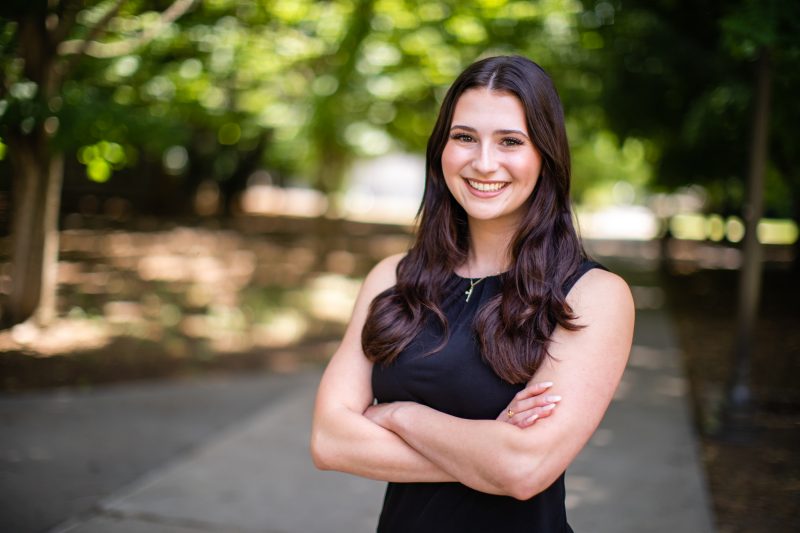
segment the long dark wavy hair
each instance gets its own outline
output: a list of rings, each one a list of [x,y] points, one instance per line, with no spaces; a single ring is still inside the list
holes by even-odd
[[[448,340],[448,322],[439,305],[442,300],[441,290],[456,268],[467,260],[469,241],[467,214],[448,190],[442,170],[442,153],[448,140],[454,109],[459,98],[466,90],[483,88],[516,96],[524,108],[529,136],[542,158],[541,174],[527,204],[527,208],[510,244],[511,269],[501,276],[502,291],[483,305],[476,315],[473,326],[484,359],[501,378],[510,383],[523,383],[529,380],[548,354],[548,341],[557,324],[569,330],[578,329],[572,309],[566,302],[563,288],[567,280],[576,273],[585,255],[573,224],[569,194],[571,170],[569,149],[561,103],[551,79],[539,65],[521,56],[488,57],[473,64],[460,74],[447,93],[427,146],[425,190],[418,215],[418,229],[414,244],[397,266],[397,283],[372,300],[362,333],[362,344],[365,355],[373,362],[387,364],[393,361],[420,331],[426,320],[436,317],[444,333],[442,343],[433,352],[440,350]]]

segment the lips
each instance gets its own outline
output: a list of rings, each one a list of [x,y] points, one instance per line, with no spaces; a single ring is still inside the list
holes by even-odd
[[[468,179],[464,179],[468,183],[469,187],[475,191],[483,193],[495,193],[501,190],[506,187],[510,183],[506,182],[487,182]]]

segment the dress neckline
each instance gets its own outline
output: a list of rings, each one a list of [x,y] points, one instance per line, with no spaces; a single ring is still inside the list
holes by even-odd
[[[496,274],[489,275],[480,277],[466,277],[462,276],[456,272],[452,270],[451,275],[456,278],[463,281],[469,281],[479,279],[485,279],[498,278],[510,272],[511,271],[506,271]]]

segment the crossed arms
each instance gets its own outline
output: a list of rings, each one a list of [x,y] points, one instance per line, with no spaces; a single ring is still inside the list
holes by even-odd
[[[366,278],[357,299],[350,324],[320,383],[315,408],[311,442],[312,457],[318,468],[341,471],[378,480],[401,482],[458,481],[479,491],[527,499],[544,490],[557,479],[588,441],[609,405],[624,370],[632,340],[634,310],[629,288],[618,276],[595,268],[578,281],[566,299],[585,328],[572,332],[557,328],[548,347],[551,355],[533,377],[528,387],[508,405],[515,414],[510,421],[504,411],[496,420],[467,420],[451,416],[411,401],[374,405],[371,384],[372,363],[362,353],[360,336],[370,302],[378,294],[395,283],[395,267],[402,256],[391,256],[377,265]],[[563,397],[555,409],[543,409],[549,402],[542,393]],[[539,387],[542,382],[553,382],[552,387]],[[557,410],[557,417],[547,416]]]

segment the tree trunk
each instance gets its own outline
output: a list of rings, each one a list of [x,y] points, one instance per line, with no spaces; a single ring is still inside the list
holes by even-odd
[[[751,430],[752,397],[750,382],[752,360],[763,269],[761,245],[758,240],[757,227],[763,212],[763,198],[764,178],[767,156],[770,107],[771,73],[769,53],[765,48],[760,51],[756,69],[756,83],[755,100],[747,191],[743,213],[746,228],[743,246],[743,262],[741,268],[738,301],[737,331],[734,356],[734,366],[729,387],[723,432],[733,439],[747,438]]]
[[[44,212],[44,240],[43,245],[42,284],[40,303],[35,315],[36,322],[40,325],[50,324],[56,317],[57,284],[59,245],[59,219],[64,169],[64,159],[62,153],[50,154],[49,173]]]
[[[11,269],[12,286],[8,304],[8,315],[3,321],[8,325],[16,324],[33,317],[39,325],[46,325],[55,317],[55,292],[58,246],[58,218],[63,170],[63,157],[59,154],[50,154],[45,140],[39,136],[27,135],[9,140],[9,152],[11,156],[13,172],[13,195]]]
[[[31,116],[36,121],[27,131],[19,125],[13,128],[7,137],[12,171],[11,272],[12,284],[7,306],[2,315],[2,325],[9,326],[31,319],[41,326],[47,325],[55,317],[55,297],[58,249],[58,220],[63,172],[63,156],[51,147],[52,131],[45,131],[44,120],[50,99],[60,92],[61,74],[55,45],[46,27],[47,10],[30,10],[19,19],[19,56],[23,61],[23,74],[37,86],[35,100],[39,113]]]

